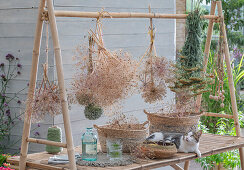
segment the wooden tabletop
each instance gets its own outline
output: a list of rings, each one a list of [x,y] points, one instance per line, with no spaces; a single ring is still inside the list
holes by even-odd
[[[199,148],[201,152],[203,157],[239,148],[244,146],[244,137],[226,136],[217,135],[209,134],[203,134],[201,138]],[[189,160],[195,159],[197,158],[196,154],[192,153],[177,153],[173,158],[167,159],[153,160],[139,159],[138,162],[127,166],[113,167],[109,167],[101,168],[92,167],[92,169],[117,169],[121,170],[125,169],[130,170],[139,169],[156,168],[175,164]],[[54,155],[44,152],[40,152],[42,153],[29,154],[27,158],[27,166],[36,169],[53,169],[51,170],[60,169],[68,169],[69,164],[59,165],[48,165],[48,158]],[[8,158],[8,162],[12,164],[17,166],[19,162],[19,156],[15,157]],[[81,166],[77,165],[77,170],[81,170],[91,169],[91,167]],[[74,151],[81,153],[81,147],[76,147]],[[66,148],[64,151],[60,154],[66,154]]]

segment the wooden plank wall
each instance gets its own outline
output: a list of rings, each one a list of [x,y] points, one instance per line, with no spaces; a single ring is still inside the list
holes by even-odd
[[[16,56],[20,57],[23,68],[21,76],[14,81],[10,86],[9,93],[12,95],[20,89],[26,86],[29,80],[29,75],[31,64],[31,60],[37,12],[38,0],[9,0],[0,2],[0,44],[1,60],[4,60],[4,56],[8,53],[12,53]],[[129,52],[137,59],[143,55],[149,44],[148,27],[149,23],[149,19],[103,19],[104,39],[106,47],[112,50],[117,49],[122,49]],[[105,11],[132,12],[148,12],[148,5],[151,4],[152,12],[169,13],[175,13],[175,1],[169,0],[77,0],[67,1],[65,0],[54,0],[55,9],[62,10],[95,11],[100,11],[103,7]],[[70,83],[75,72],[74,63],[72,59],[75,47],[83,43],[87,43],[87,31],[95,26],[95,19],[63,18],[58,18],[57,22],[63,58],[66,88],[71,88]],[[156,28],[156,39],[155,41],[158,55],[164,56],[171,59],[175,59],[176,43],[176,28],[175,20],[161,20],[155,19],[154,24]],[[85,119],[82,106],[73,105],[70,113],[73,136],[75,145],[80,144],[80,138],[86,127],[91,127],[94,123],[100,125],[106,123],[107,117],[103,116],[96,121],[92,121]],[[123,102],[123,111],[127,114],[134,114],[142,122],[146,120],[146,116],[141,110],[152,107],[158,107],[162,104],[151,105],[144,103],[139,94],[130,97],[128,100]],[[60,126],[63,130],[62,114],[53,119],[48,116],[42,124],[38,131],[41,135],[37,138],[46,138],[47,128],[53,124]],[[57,80],[54,57],[53,59],[53,50],[50,50],[49,67],[49,76],[50,80]],[[15,126],[12,137],[14,139],[21,137],[23,124],[21,123]],[[36,152],[44,149],[43,145],[30,144],[29,152]],[[12,107],[13,111],[19,112],[24,110],[24,105],[20,106],[13,102]],[[45,57],[44,46],[42,46],[40,63],[45,62]],[[173,99],[173,95],[168,91],[168,95],[164,102],[169,101]],[[20,143],[18,143],[12,148],[12,152],[18,150]],[[38,80],[40,81],[42,77],[42,70],[39,68]],[[21,99],[25,99],[27,91],[21,92]],[[45,43],[46,37],[44,32],[42,44]],[[33,128],[37,128],[37,124],[33,124]],[[50,49],[52,43],[50,41]]]

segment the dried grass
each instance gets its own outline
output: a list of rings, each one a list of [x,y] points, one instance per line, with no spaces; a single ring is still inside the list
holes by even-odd
[[[133,116],[126,116],[122,113],[117,115],[109,121],[106,123],[108,123],[108,127],[114,129],[132,130],[140,130],[145,129],[144,125],[143,124],[139,124],[139,122],[137,118]]]

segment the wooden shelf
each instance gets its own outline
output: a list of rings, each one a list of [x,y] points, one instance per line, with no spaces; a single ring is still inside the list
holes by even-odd
[[[244,137],[229,136],[225,136],[209,134],[203,134],[203,135],[200,140],[200,150],[202,154],[202,158],[207,156],[224,152],[242,147],[244,147]],[[165,166],[172,165],[182,162],[192,160],[197,158],[196,154],[192,153],[179,153],[174,156],[174,157],[169,159],[153,160],[148,160],[140,159],[140,164],[135,163],[131,165],[127,166],[114,167],[98,168],[92,167],[93,170],[94,169],[132,169],[130,170],[145,168],[156,168]],[[49,156],[50,157],[54,155],[43,152],[41,153],[29,154],[27,158],[27,167],[36,169],[40,168],[43,169],[69,169],[69,164],[59,165],[49,165],[47,164]],[[15,166],[19,164],[19,157],[12,157],[7,160],[7,161],[13,165]],[[86,167],[77,165],[77,169],[90,169],[91,167]],[[81,153],[81,147],[77,147],[76,146],[75,151]],[[64,149],[64,151],[60,154],[67,154],[66,149]]]

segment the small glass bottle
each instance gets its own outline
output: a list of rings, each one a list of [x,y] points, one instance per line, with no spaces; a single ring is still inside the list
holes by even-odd
[[[96,161],[97,159],[97,137],[93,132],[93,128],[87,128],[85,133],[83,134],[81,139],[82,141],[82,160],[91,161]]]

